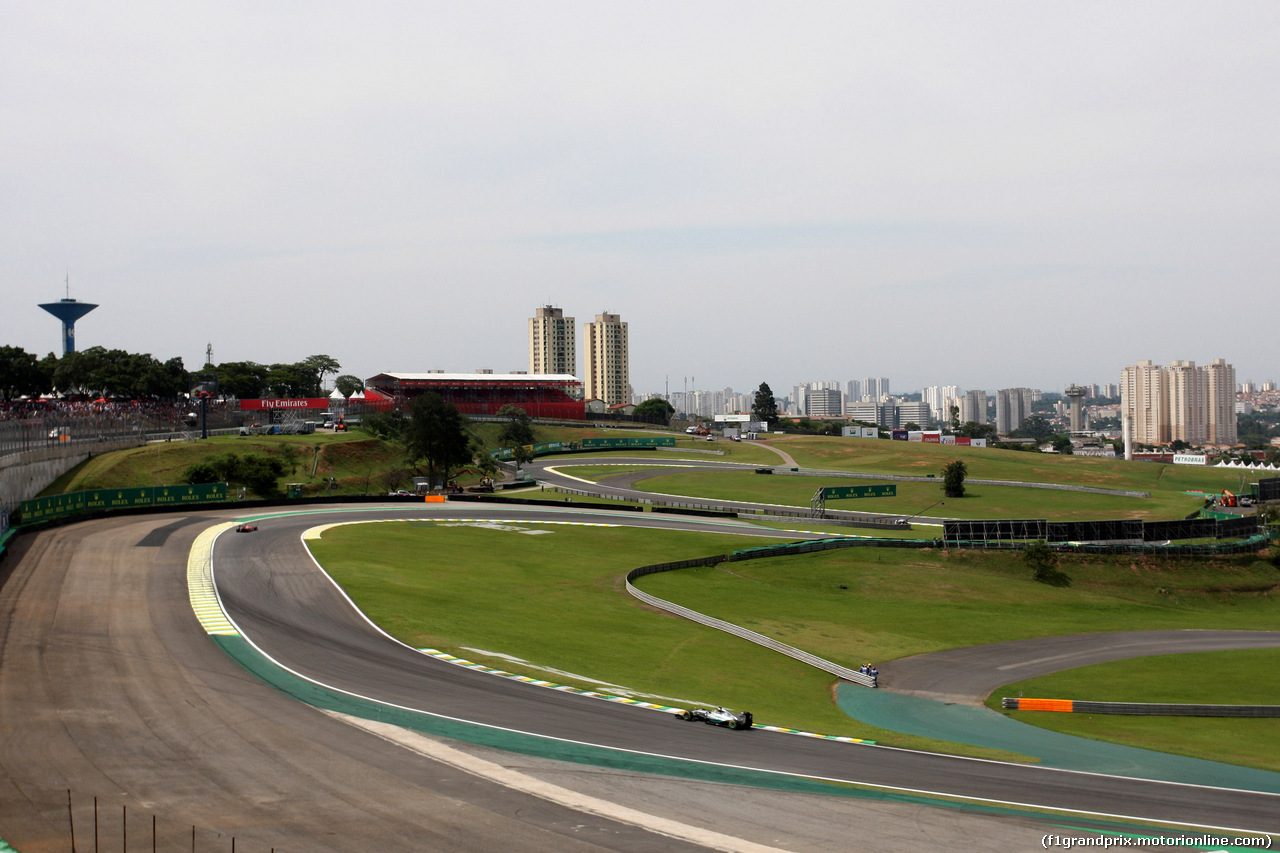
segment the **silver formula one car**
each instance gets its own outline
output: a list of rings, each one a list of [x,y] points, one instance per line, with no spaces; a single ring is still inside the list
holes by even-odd
[[[753,724],[753,716],[749,711],[738,714],[721,706],[714,709],[705,709],[701,708],[685,711],[678,715],[678,718],[687,721],[701,721],[707,724],[721,726],[736,730],[750,729]]]

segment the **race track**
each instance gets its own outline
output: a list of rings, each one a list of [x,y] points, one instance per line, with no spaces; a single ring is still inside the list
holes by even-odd
[[[415,753],[299,703],[248,674],[208,639],[190,611],[185,586],[185,557],[196,534],[225,512],[90,521],[22,539],[0,592],[0,835],[23,852],[66,848],[66,788],[77,792],[77,829],[86,825],[84,797],[96,796],[133,814],[157,812],[171,839],[189,838],[191,824],[286,850],[488,850],[511,845],[530,850],[789,849],[836,849],[856,831],[863,849],[902,849],[937,831],[959,840],[1031,843],[1044,828],[1029,818],[984,816],[927,806],[749,789],[611,770],[605,773],[470,747],[470,752],[537,777],[638,807],[640,812],[720,834],[711,839],[653,831],[643,821],[592,812],[561,800],[531,795]],[[664,714],[542,689],[440,663],[389,640],[365,622],[310,561],[297,537],[319,521],[315,515],[272,518],[257,535],[223,535],[214,554],[217,581],[229,614],[252,641],[283,665],[332,687],[402,706],[550,737],[716,764],[1205,826],[1280,832],[1280,798],[1273,795],[1079,774],[816,740],[758,731],[743,734],[676,723]],[[450,504],[435,510],[416,505],[379,510],[381,517],[420,517],[426,512],[504,519],[565,518],[565,511]],[[698,528],[699,522],[629,513],[608,520]],[[323,519],[370,518],[369,512],[339,511]]]

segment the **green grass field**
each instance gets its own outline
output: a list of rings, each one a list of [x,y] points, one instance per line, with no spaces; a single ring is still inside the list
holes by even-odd
[[[1086,666],[1008,685],[994,692],[986,704],[999,711],[1001,697],[1059,698],[1095,701],[1209,704],[1280,704],[1280,649],[1260,649],[1152,657]],[[1148,717],[1049,712],[1001,711],[1022,722],[1078,736],[1118,742],[1175,753],[1280,771],[1280,718]]]
[[[911,516],[924,511],[928,516],[959,518],[1051,518],[1055,520],[1084,520],[1114,518],[1168,519],[1182,517],[1204,505],[1201,498],[1167,490],[1155,491],[1149,499],[1032,488],[967,484],[965,498],[945,499],[940,483],[897,482],[897,497],[828,501],[827,508]],[[797,476],[759,475],[752,472],[722,471],[668,471],[653,469],[653,475],[638,481],[633,487],[663,494],[774,503],[807,508],[816,489],[826,486],[859,485],[869,481]],[[930,506],[942,500],[942,506]]]
[[[959,458],[966,463],[969,478],[1065,483],[1131,490],[1174,492],[1195,489],[1239,491],[1243,489],[1241,472],[1227,469],[1032,453],[985,448],[946,446],[884,440],[806,436],[771,437],[770,443],[792,455],[802,466],[840,470],[919,475],[938,474],[948,461]]]
[[[762,722],[878,740],[883,743],[989,756],[996,754],[870,729],[842,714],[832,701],[830,677],[728,635],[650,610],[627,596],[620,586],[627,570],[647,563],[717,553],[757,545],[759,540],[710,534],[551,527],[539,535],[510,530],[424,524],[344,527],[328,532],[312,551],[374,621],[412,645],[440,648],[513,671],[589,688],[608,682],[671,704],[714,703],[752,710]],[[1265,628],[1276,624],[1279,574],[1261,559],[1240,559],[1193,565],[1089,559],[1063,565],[1076,581],[1068,590],[1035,584],[1015,555],[857,548],[820,554],[742,562],[647,576],[638,583],[648,592],[763,633],[847,665],[985,642],[1086,631],[1181,627]]]

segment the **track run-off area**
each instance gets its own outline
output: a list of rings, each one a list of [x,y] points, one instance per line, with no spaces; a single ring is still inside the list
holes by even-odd
[[[675,722],[662,708],[600,698],[492,674],[402,645],[368,621],[310,557],[302,536],[318,526],[387,519],[440,519],[633,525],[724,532],[725,523],[651,514],[457,504],[309,508],[263,517],[257,534],[218,533],[238,517],[221,511],[91,520],[21,538],[7,564],[0,594],[0,836],[21,851],[68,849],[68,789],[74,793],[76,827],[83,832],[87,797],[134,814],[156,814],[169,837],[189,840],[194,825],[222,839],[237,835],[241,850],[484,850],[513,846],[531,850],[750,850],[901,849],[940,844],[961,849],[1038,845],[1044,835],[1098,831],[1135,834],[1280,832],[1280,786],[1207,786],[1139,778],[1142,772],[1095,774],[907,751],[758,729],[745,733]],[[743,534],[794,540],[805,536],[742,525]],[[1064,650],[1064,667],[1090,662]]]

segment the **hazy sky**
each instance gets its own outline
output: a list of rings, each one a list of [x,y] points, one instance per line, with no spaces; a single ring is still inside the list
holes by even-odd
[[[1226,357],[1242,380],[1280,379],[1276,284],[1280,261],[1280,2],[1245,3],[569,2],[50,3],[8,0],[0,15],[0,343],[60,354],[59,324],[35,305],[62,298],[68,270],[72,297],[101,305],[77,325],[79,348],[103,345],[201,365],[209,342],[216,360],[291,361],[326,352],[351,373],[527,369],[527,321],[539,304],[554,304],[583,324],[601,312],[619,313],[630,326],[632,384],[639,393],[695,385],[749,391],[765,380],[780,394],[801,381],[888,376],[895,392],[948,383],[971,389],[1116,381],[1126,363]]]

